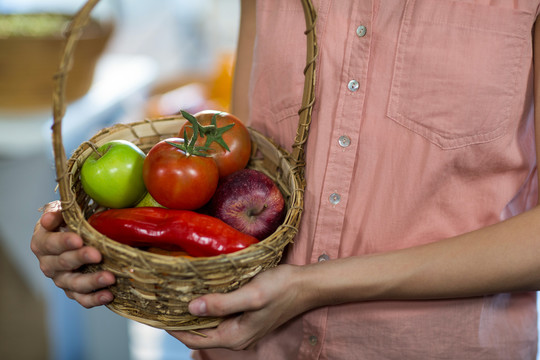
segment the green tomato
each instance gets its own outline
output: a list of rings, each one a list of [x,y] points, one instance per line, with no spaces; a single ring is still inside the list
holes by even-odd
[[[83,189],[92,199],[100,205],[111,208],[121,208],[130,207],[134,205],[144,197],[146,190],[142,175],[142,170],[145,157],[144,152],[131,142],[123,140],[113,140],[101,146],[98,149],[99,154],[94,151],[90,155],[85,161],[81,169],[81,181]]]

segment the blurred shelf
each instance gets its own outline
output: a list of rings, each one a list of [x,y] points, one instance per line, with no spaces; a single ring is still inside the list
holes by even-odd
[[[63,139],[69,139],[74,132],[80,132],[81,127],[90,127],[95,123],[99,124],[101,120],[109,114],[121,110],[129,111],[128,107],[133,104],[133,97],[142,94],[146,95],[158,72],[156,63],[147,57],[133,56],[105,55],[99,62],[97,66],[93,85],[87,94],[78,100],[68,105],[63,122]],[[19,158],[34,155],[43,151],[50,151],[51,146],[52,104],[51,108],[37,111],[8,111],[0,109],[0,158]]]

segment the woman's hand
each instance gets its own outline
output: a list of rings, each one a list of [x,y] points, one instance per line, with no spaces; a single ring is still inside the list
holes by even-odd
[[[115,283],[114,274],[105,271],[89,274],[84,274],[76,270],[85,264],[100,263],[101,255],[97,249],[84,245],[82,240],[76,233],[60,231],[60,227],[64,224],[59,201],[46,204],[44,212],[35,227],[31,242],[31,249],[38,259],[40,264],[40,268],[45,275],[53,280],[58,287],[64,290],[68,297],[75,300],[85,307],[90,308],[109,303],[113,298],[112,293],[104,288]]]
[[[223,321],[217,328],[200,330],[206,337],[183,331],[169,331],[170,334],[192,349],[215,348],[227,348],[233,350],[242,350],[254,345],[262,337],[294,317],[310,309],[312,305],[310,299],[311,292],[304,288],[302,279],[303,267],[288,265],[281,265],[260,274],[242,288],[227,294],[213,294],[205,295],[192,301],[189,305],[189,311],[193,314],[199,316],[234,316]]]
[[[531,210],[494,225],[446,239],[423,245],[387,252],[332,260],[301,266],[282,265],[260,274],[239,290],[226,294],[211,294],[195,299],[190,303],[189,310],[195,315],[206,315],[219,316],[239,314],[222,322],[217,328],[201,331],[207,338],[185,332],[169,332],[189,347],[196,349],[222,347],[235,350],[248,348],[265,335],[290,319],[304,312],[317,307],[373,300],[398,300],[451,299],[509,292],[539,291],[540,281],[540,206]]]

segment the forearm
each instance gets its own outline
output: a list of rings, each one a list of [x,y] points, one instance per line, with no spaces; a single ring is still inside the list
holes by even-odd
[[[376,300],[451,298],[474,296],[503,292],[536,290],[540,288],[540,208],[535,209],[498,224],[476,231],[426,245],[385,253],[348,258],[315,264],[304,267],[301,272],[301,283],[309,295],[307,300],[312,302],[311,307],[358,301]]]

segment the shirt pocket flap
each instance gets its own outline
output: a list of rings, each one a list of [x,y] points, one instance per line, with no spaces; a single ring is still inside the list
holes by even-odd
[[[530,30],[535,15],[509,8],[476,4],[466,1],[409,0],[403,18],[397,48],[387,116],[408,129],[424,137],[441,148],[448,149],[492,141],[507,133],[509,119],[517,106],[517,80],[528,67],[525,54],[530,44]]]

